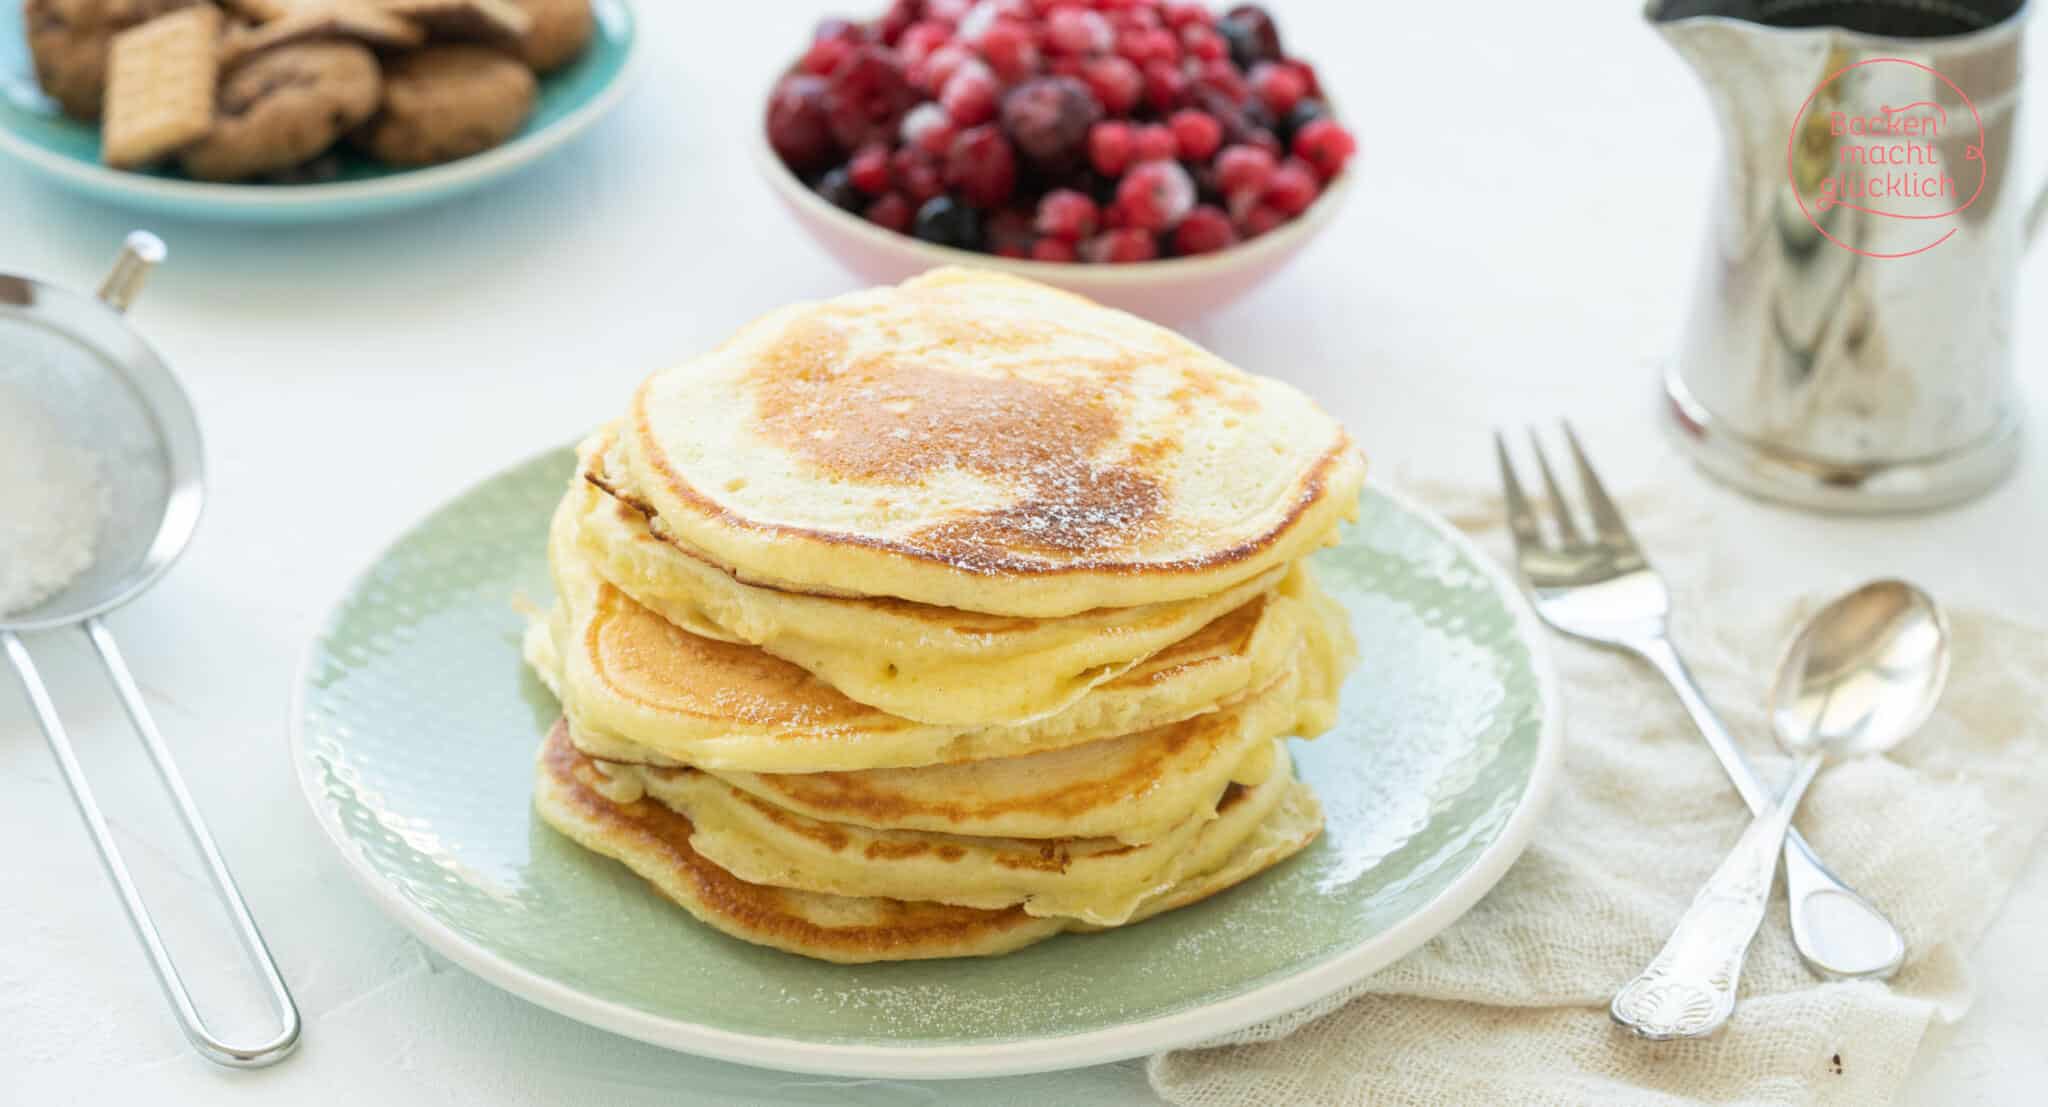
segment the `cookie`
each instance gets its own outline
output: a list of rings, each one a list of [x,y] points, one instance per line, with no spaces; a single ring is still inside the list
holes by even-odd
[[[522,59],[538,73],[547,73],[562,67],[582,55],[594,32],[594,18],[589,0],[513,0],[532,22],[529,30],[518,39],[517,50]]]
[[[466,157],[502,143],[514,134],[533,109],[537,84],[531,70],[516,58],[489,47],[452,43],[398,56],[385,67],[382,103],[376,115],[354,135],[354,141],[371,155],[390,164],[420,165]]]
[[[182,165],[187,174],[200,179],[225,181],[281,172],[311,161],[376,112],[382,90],[377,58],[368,48],[356,42],[333,40],[277,46],[250,57],[232,70],[220,88],[218,114],[211,133],[184,151]]]
[[[391,13],[421,23],[437,38],[515,42],[530,30],[531,20],[524,11],[510,0],[373,0],[379,7]]]
[[[110,41],[115,34],[156,17],[201,2],[197,0],[25,0],[22,14],[39,87],[69,116],[88,121],[99,119],[103,106],[106,60]]]
[[[255,53],[282,45],[326,38],[350,39],[379,49],[406,49],[423,45],[426,32],[418,24],[365,3],[329,2],[309,3],[249,28],[233,31],[223,43],[225,65],[230,66]],[[271,5],[280,0],[264,0]]]
[[[110,42],[106,66],[105,116],[102,127],[102,161],[117,168],[137,168],[159,160],[204,137],[212,126],[222,18],[219,9],[209,4],[181,9],[120,32]]]

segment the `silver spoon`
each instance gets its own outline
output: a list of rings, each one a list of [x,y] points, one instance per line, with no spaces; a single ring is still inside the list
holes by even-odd
[[[1821,768],[1830,760],[1885,752],[1915,731],[1928,718],[1946,682],[1950,657],[1947,621],[1932,598],[1912,584],[1886,579],[1861,586],[1816,613],[1786,649],[1770,694],[1772,726],[1780,746],[1799,760],[1775,807],[1757,816],[1699,893],[1650,967],[1620,990],[1610,1006],[1613,1019],[1643,1038],[1662,1040],[1710,1035],[1732,1016],[1744,957],[1766,911],[1783,842],[1801,798]]]
[[[0,273],[0,381],[41,404],[66,439],[93,452],[109,501],[92,562],[58,592],[23,610],[0,611],[0,652],[12,664],[125,910],[188,1040],[207,1059],[233,1067],[261,1067],[285,1058],[298,1042],[302,1021],[281,974],[185,784],[103,617],[152,586],[180,555],[195,529],[204,492],[199,429],[179,381],[122,316],[166,250],[153,234],[134,232],[95,299],[26,278]],[[77,759],[23,635],[79,626],[91,642],[216,888],[245,950],[262,978],[280,1024],[266,1039],[239,1045],[219,1038],[201,1016],[138,890]]]

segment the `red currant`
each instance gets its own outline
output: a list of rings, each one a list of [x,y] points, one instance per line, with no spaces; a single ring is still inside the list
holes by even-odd
[[[1321,179],[1326,181],[1339,174],[1356,149],[1355,139],[1334,119],[1322,118],[1308,123],[1295,134],[1292,147],[1295,155],[1310,164]]]
[[[1236,243],[1238,238],[1229,218],[1221,209],[1207,205],[1198,205],[1183,219],[1173,233],[1172,241],[1175,253],[1181,255],[1196,255],[1220,251]]]
[[[1195,204],[1195,186],[1188,174],[1176,161],[1156,160],[1135,165],[1119,183],[1116,195],[1117,204],[1122,207],[1133,226],[1150,231],[1161,231],[1174,228]]]
[[[1077,190],[1063,188],[1048,192],[1039,202],[1034,227],[1041,235],[1073,242],[1089,237],[1097,228],[1099,216],[1098,207],[1088,195]]]

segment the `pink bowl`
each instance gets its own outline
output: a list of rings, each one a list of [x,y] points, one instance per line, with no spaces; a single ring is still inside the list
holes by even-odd
[[[766,127],[756,122],[751,143],[756,162],[780,199],[819,243],[850,270],[875,283],[894,283],[940,265],[965,265],[1006,272],[1037,280],[1164,323],[1185,322],[1235,299],[1274,273],[1332,219],[1349,190],[1353,173],[1341,173],[1303,215],[1249,242],[1209,255],[1129,264],[1078,264],[1019,260],[932,244],[882,228],[837,207],[811,191],[776,157],[766,138]]]

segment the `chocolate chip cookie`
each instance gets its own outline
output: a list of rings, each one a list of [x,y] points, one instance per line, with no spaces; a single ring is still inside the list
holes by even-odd
[[[396,165],[420,165],[463,158],[503,143],[515,133],[533,109],[537,89],[534,74],[522,61],[498,50],[478,45],[455,44],[432,47],[392,59],[385,68],[382,101],[377,113],[352,138],[373,157]]]
[[[371,117],[379,105],[382,88],[377,58],[369,49],[355,42],[333,40],[279,46],[256,54],[237,66],[220,86],[215,122],[208,136],[183,152],[182,167],[194,178],[227,181],[280,172],[310,160]]]
[[[195,4],[201,0],[25,0],[23,14],[38,83],[68,116],[89,121],[98,119],[102,110],[108,47],[113,35],[166,13]]]
[[[594,32],[594,19],[589,0],[512,0],[531,18],[531,25],[518,41],[518,53],[536,72],[544,74],[564,66],[582,54]]]

